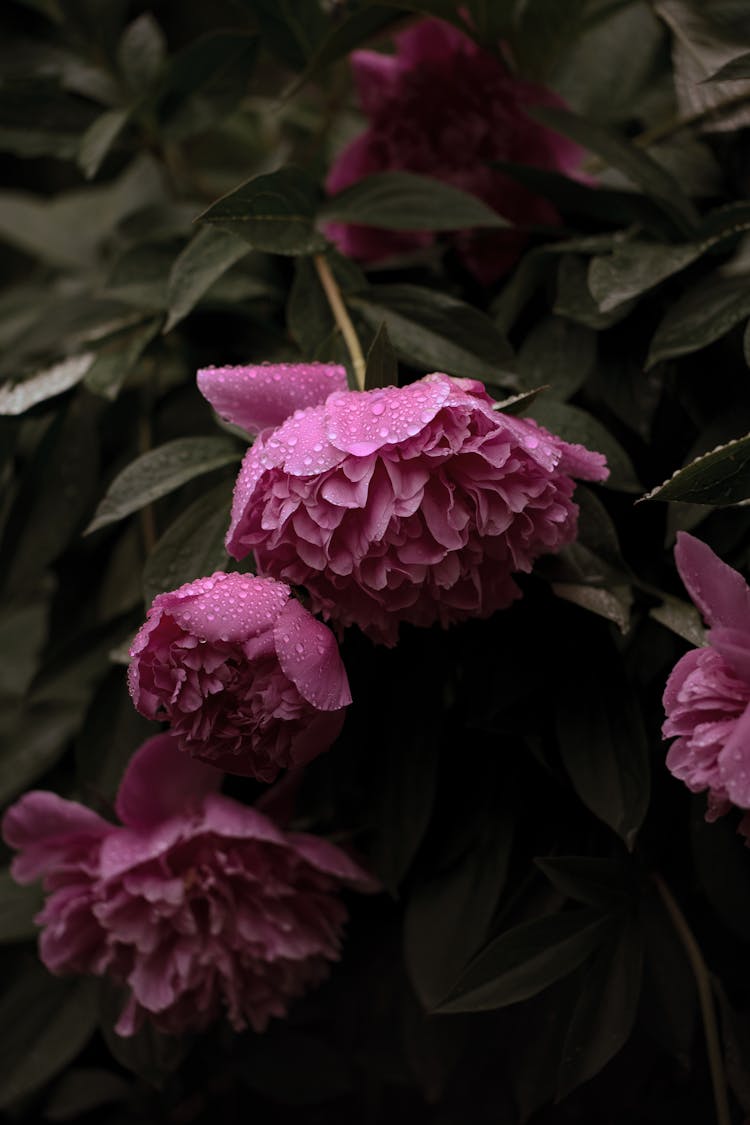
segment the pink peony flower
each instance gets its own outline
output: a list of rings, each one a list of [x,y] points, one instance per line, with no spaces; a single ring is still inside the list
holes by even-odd
[[[331,195],[376,172],[402,170],[429,176],[478,196],[504,217],[519,225],[557,224],[560,218],[552,205],[491,166],[493,161],[503,160],[574,175],[584,154],[578,146],[535,122],[523,112],[526,106],[562,106],[560,97],[538,84],[513,76],[498,57],[484,50],[450,24],[429,18],[396,37],[396,55],[390,56],[368,50],[355,51],[351,57],[360,103],[371,125],[339,154],[330,171],[326,186]],[[467,267],[486,285],[511,268],[525,244],[525,235],[521,231],[459,233],[453,239]],[[344,254],[369,262],[429,244],[435,239],[430,232],[389,232],[364,226],[330,223],[326,232]]]
[[[10,870],[20,884],[42,878],[48,899],[39,917],[41,959],[51,972],[106,975],[127,990],[127,1000],[115,1030],[124,1037],[133,1034],[146,1018],[168,1034],[203,1029],[224,1011],[233,1028],[263,1030],[272,1016],[283,1017],[291,1000],[325,977],[331,961],[338,960],[346,911],[337,894],[343,885],[374,891],[375,883],[340,849],[314,836],[281,831],[267,816],[215,792],[220,780],[219,772],[174,752],[170,735],[159,735],[145,743],[131,760],[121,784],[116,807],[123,826],[110,824],[88,809],[49,792],[28,792],[6,812],[1,829],[6,843],[19,852]]]
[[[742,577],[717,557],[705,543],[682,531],[678,534],[674,557],[683,583],[710,628],[707,647],[693,649],[680,659],[670,676],[662,699],[667,717],[662,729],[664,737],[678,736],[667,754],[667,768],[693,792],[708,790],[710,820],[728,811],[731,803],[741,808],[750,809],[750,590]]]
[[[284,583],[250,575],[218,572],[157,596],[130,650],[129,687],[135,706],[146,718],[167,718],[180,749],[225,771],[273,781],[280,769],[301,765],[329,748],[343,725],[345,707],[351,702],[347,678],[332,632],[304,609]]]
[[[238,559],[254,549],[259,571],[306,588],[313,610],[341,626],[356,624],[376,641],[394,645],[400,621],[422,626],[488,616],[520,595],[512,573],[530,570],[535,559],[575,540],[577,524],[573,477],[602,481],[608,474],[602,455],[566,443],[532,421],[498,413],[480,382],[435,373],[403,388],[391,387],[365,392],[337,390],[312,405],[308,403],[275,429],[264,431],[247,453],[236,484],[227,550]],[[221,416],[254,430],[253,417],[263,418],[266,387],[275,387],[275,367],[208,368],[198,373],[199,388]],[[293,384],[295,372],[288,368],[283,376]]]

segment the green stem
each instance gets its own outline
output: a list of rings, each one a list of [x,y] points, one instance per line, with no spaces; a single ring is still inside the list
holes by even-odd
[[[337,325],[342,335],[350,355],[358,388],[364,391],[365,372],[366,362],[356,332],[343,300],[340,289],[324,254],[317,254],[312,258],[320,281]]]
[[[652,878],[687,955],[696,983],[701,1014],[704,1030],[709,1067],[712,1083],[717,1125],[731,1125],[731,1116],[720,1039],[708,969],[699,946],[679,905],[661,876],[653,872]]]

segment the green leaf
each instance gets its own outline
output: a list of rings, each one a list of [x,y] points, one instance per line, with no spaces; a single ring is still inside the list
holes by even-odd
[[[612,919],[596,910],[583,908],[567,912],[548,915],[518,925],[496,937],[469,965],[446,999],[436,1010],[440,1014],[494,1010],[532,997],[573,971],[599,946],[612,924]]]
[[[351,294],[346,302],[362,316],[375,332],[384,322],[397,355],[405,362],[427,371],[442,371],[450,374],[481,379],[494,384],[514,388],[517,380],[503,368],[512,355],[508,343],[485,314],[461,301],[437,291],[412,285],[381,285]]]
[[[637,1013],[643,975],[643,941],[639,925],[633,920],[628,920],[618,935],[608,940],[593,958],[582,984],[581,991],[566,1035],[558,1077],[558,1099],[562,1099],[575,1088],[595,1075],[617,1054],[630,1037]]]
[[[10,513],[3,538],[2,557],[6,567],[5,578],[8,588],[14,591],[34,588],[39,576],[66,548],[90,510],[98,474],[99,452],[94,401],[78,396],[70,401],[58,414],[45,432],[21,481],[21,487]]]
[[[671,244],[621,236],[607,255],[594,257],[589,265],[588,282],[592,294],[602,312],[609,312],[654,287],[662,281],[680,271],[710,251],[734,240],[750,228],[750,212],[746,203],[740,203],[717,208],[703,219],[697,232],[698,237],[690,242]]]
[[[553,593],[558,597],[614,623],[623,635],[629,631],[631,622],[632,593],[629,587],[622,585],[606,588],[595,584],[567,582],[552,582],[551,586]]]
[[[238,460],[240,456],[235,443],[226,437],[184,437],[167,443],[142,455],[132,462],[114,479],[87,529],[85,535],[119,520],[174,490],[191,479]]]
[[[583,386],[596,365],[597,349],[597,338],[593,331],[580,325],[553,316],[544,318],[525,338],[518,355],[517,364],[521,382],[524,387],[534,387],[544,384],[549,387],[550,397],[556,399],[567,399]]]
[[[377,831],[371,850],[373,867],[387,889],[394,894],[408,871],[427,830],[434,804],[437,784],[437,757],[434,721],[426,715],[416,729],[408,732],[410,739],[405,738],[403,744],[408,747],[408,753],[400,753],[393,747],[384,752],[379,763],[378,778],[382,786],[377,801]]]
[[[95,177],[105,157],[129,120],[130,111],[116,109],[107,111],[96,119],[86,131],[81,139],[78,154],[78,163],[87,180]]]
[[[133,1036],[124,1037],[115,1032],[114,1027],[128,999],[128,994],[105,980],[100,991],[99,1004],[99,1028],[111,1055],[118,1064],[159,1090],[164,1088],[172,1074],[180,1067],[192,1043],[186,1036],[168,1035],[157,1031],[150,1021],[146,1021]]]
[[[117,179],[100,186],[66,192],[50,198],[33,195],[27,192],[0,191],[0,239],[57,268],[77,270],[95,264],[100,244],[112,238],[112,232],[123,217],[163,199],[164,188],[156,163],[143,153]]]
[[[679,501],[720,507],[740,503],[750,498],[750,433],[718,447],[694,460],[674,473],[669,479],[640,498],[638,502],[654,499]]]
[[[148,606],[158,593],[174,589],[187,582],[225,567],[227,558],[224,540],[228,528],[231,502],[231,482],[225,481],[199,498],[178,516],[161,537],[147,558],[143,573],[144,598]]]
[[[404,954],[409,977],[425,1009],[434,1008],[447,994],[469,960],[483,944],[498,900],[505,883],[513,833],[513,820],[507,815],[491,819],[478,844],[446,870],[442,870],[417,886],[410,897],[405,916]]]
[[[691,604],[674,597],[666,596],[662,604],[649,610],[649,616],[694,646],[699,647],[705,643],[705,630],[698,610]]]
[[[207,227],[201,229],[176,259],[170,273],[168,285],[168,298],[169,314],[163,330],[166,334],[191,311],[215,281],[250,252],[247,243],[234,233],[219,228]]]
[[[533,389],[509,396],[492,404],[492,409],[496,411],[513,415],[524,413],[529,405],[535,400],[538,395],[547,391],[550,388],[546,385],[533,388]]]
[[[54,1086],[45,1105],[43,1116],[45,1121],[59,1122],[80,1120],[80,1116],[102,1106],[125,1100],[130,1095],[130,1086],[123,1078],[111,1071],[90,1067],[77,1067],[66,1072]]]
[[[6,716],[0,742],[0,804],[5,804],[29,787],[61,757],[75,731],[79,728],[85,707],[85,701],[74,699],[69,701],[54,701],[42,703],[30,702],[13,716]]]
[[[18,383],[6,383],[0,387],[0,415],[19,415],[41,402],[65,392],[82,380],[94,362],[95,357],[93,353],[87,352],[62,361],[33,375]]]
[[[708,346],[725,335],[736,325],[750,315],[750,280],[746,277],[723,277],[714,275],[687,291],[669,309],[652,339],[646,364],[646,370],[665,359],[694,352]]]
[[[324,251],[327,240],[315,229],[314,221],[318,200],[318,190],[314,181],[304,172],[288,166],[276,172],[255,177],[224,196],[199,216],[198,221],[219,225],[240,236],[254,248],[273,253],[291,255],[309,254]]]
[[[93,1033],[96,1021],[96,983],[89,979],[60,979],[52,976],[38,963],[33,961],[12,976],[0,1005],[0,1024],[5,1030],[0,1045],[0,1108],[7,1108],[20,1099],[40,1088],[73,1059],[85,1045]]]
[[[319,0],[242,0],[259,24],[263,40],[282,61],[295,68],[299,69],[305,66],[327,29],[328,21],[321,8]]]
[[[534,862],[542,871],[556,890],[567,897],[587,905],[603,908],[623,907],[633,900],[637,884],[635,873],[632,866],[619,860],[585,856],[561,856],[555,857],[536,858]]]
[[[581,408],[542,397],[532,405],[529,414],[545,427],[568,442],[581,444],[594,451],[603,453],[606,457],[610,472],[609,478],[603,483],[604,487],[627,492],[638,492],[641,487],[629,457],[620,444],[598,420]]]
[[[489,228],[504,228],[512,225],[475,196],[438,180],[408,172],[388,171],[373,174],[344,189],[324,203],[319,212],[321,218],[393,230],[459,230],[478,227]]]
[[[83,722],[75,743],[76,774],[84,799],[95,806],[102,801],[113,802],[126,765],[141,743],[153,733],[153,726],[134,709],[128,691],[126,677],[122,669],[111,669],[97,689]]]
[[[367,355],[364,389],[369,390],[398,384],[398,365],[396,355],[390,341],[385,323],[382,323],[378,329]]]
[[[744,53],[726,63],[718,70],[705,80],[707,82],[720,82],[742,80],[750,79],[750,53]]]
[[[35,938],[39,931],[33,920],[42,907],[44,900],[42,889],[39,883],[26,886],[19,885],[11,876],[8,869],[0,871],[0,943],[12,943]]]
[[[710,823],[705,820],[706,796],[699,793],[692,798],[690,824],[693,860],[696,874],[702,890],[711,906],[725,926],[745,943],[750,942],[750,915],[739,906],[750,892],[750,870],[747,853],[737,829],[737,818],[735,812]]]
[[[117,62],[129,86],[136,94],[141,95],[153,85],[157,78],[166,58],[166,42],[162,31],[151,12],[145,12],[139,16],[125,29],[117,48]]]
[[[704,244],[694,242],[672,245],[648,242],[634,239],[623,242],[615,247],[610,255],[592,258],[589,268],[588,282],[591,293],[601,312],[609,312],[656,286],[668,277],[680,271],[704,254]]]
[[[161,328],[161,318],[154,318],[129,330],[115,335],[97,352],[95,360],[84,377],[84,385],[95,394],[111,401],[116,398],[123,384],[138,362],[141,356]]]
[[[526,111],[534,118],[584,147],[626,176],[628,180],[657,203],[681,230],[692,230],[698,223],[699,217],[691,201],[683,193],[678,181],[645,152],[626,140],[613,130],[558,107],[536,106]]]
[[[631,851],[648,807],[650,787],[649,750],[638,700],[614,651],[600,645],[596,665],[581,658],[578,666],[562,679],[557,705],[556,723],[561,756],[567,772],[580,799],[596,816],[610,826]]]
[[[553,313],[597,331],[607,328],[621,320],[631,312],[635,305],[635,300],[623,301],[607,312],[602,311],[594,299],[588,283],[589,263],[581,255],[565,254],[560,259],[557,271],[557,286]]]

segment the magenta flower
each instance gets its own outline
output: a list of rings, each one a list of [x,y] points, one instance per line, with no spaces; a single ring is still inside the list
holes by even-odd
[[[717,557],[708,546],[687,533],[680,532],[675,550],[676,565],[686,588],[710,628],[707,647],[693,649],[680,659],[670,676],[662,699],[667,717],[662,729],[664,737],[678,736],[667,754],[667,768],[693,792],[708,790],[710,819],[729,810],[730,803],[750,810],[750,590],[742,577]]]
[[[116,807],[123,826],[108,823],[87,808],[49,792],[28,792],[6,812],[1,829],[6,843],[19,852],[10,870],[20,884],[42,879],[48,897],[39,917],[41,959],[51,972],[106,975],[127,990],[127,1000],[115,1030],[124,1037],[133,1034],[146,1018],[168,1034],[203,1029],[224,1012],[234,1028],[264,1030],[271,1017],[284,1017],[290,1001],[327,976],[330,962],[338,959],[346,910],[338,895],[344,885],[372,892],[376,884],[342,850],[315,836],[281,831],[267,816],[215,792],[220,780],[219,772],[174,752],[170,735],[159,735],[145,743],[131,760],[121,784]]]
[[[400,621],[422,626],[488,616],[520,595],[512,573],[530,570],[536,557],[572,543],[578,530],[573,477],[602,481],[608,474],[602,455],[566,443],[532,421],[498,413],[480,382],[435,373],[403,388],[391,387],[365,392],[338,390],[307,405],[274,429],[264,431],[247,453],[236,484],[227,548],[236,559],[254,551],[260,572],[306,588],[312,608],[340,626],[355,624],[375,640],[393,646]],[[260,429],[267,386],[274,388],[277,368],[263,367],[205,369],[198,374],[199,387],[221,416],[251,429]],[[296,374],[290,367],[283,376],[293,386]]]
[[[168,719],[179,748],[223,770],[271,782],[281,769],[301,765],[329,748],[342,727],[346,707],[351,701],[347,678],[332,632],[302,607],[285,583],[250,575],[218,572],[157,596],[130,650],[129,687],[136,708],[149,719]]]
[[[429,18],[396,37],[396,55],[390,56],[364,49],[352,53],[352,64],[361,106],[370,121],[369,128],[340,153],[329,172],[326,188],[332,195],[371,174],[389,170],[402,170],[429,176],[476,195],[510,221],[522,226],[560,222],[554,206],[491,166],[494,161],[503,160],[574,175],[584,154],[577,145],[543,127],[524,113],[524,107],[563,104],[555,94],[541,86],[512,75],[498,57],[484,50],[450,24]],[[512,266],[526,242],[522,231],[460,233],[452,238],[467,267],[484,283],[492,283]],[[428,232],[389,232],[364,226],[330,223],[326,232],[344,254],[369,262],[432,243],[434,236]]]

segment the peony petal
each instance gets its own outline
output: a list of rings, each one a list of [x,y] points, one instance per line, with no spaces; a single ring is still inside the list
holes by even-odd
[[[346,715],[345,708],[333,711],[321,711],[312,718],[301,731],[295,735],[291,749],[294,769],[298,769],[329,750],[338,737],[343,727]]]
[[[195,580],[174,591],[159,595],[154,599],[153,611],[161,611],[169,615],[181,629],[194,636],[212,642],[222,641],[240,643],[272,627],[278,614],[291,596],[290,588],[283,582],[247,574],[215,572],[212,576]]]
[[[676,565],[686,589],[709,626],[723,626],[750,631],[750,589],[740,574],[720,559],[705,543],[685,532],[678,532],[674,553]]]
[[[333,392],[347,389],[346,368],[335,364],[310,363],[306,364],[267,364],[242,366],[210,367],[199,370],[197,377],[199,390],[223,419],[241,427],[251,433],[257,433],[266,428],[279,426],[296,410],[320,404]]]
[[[397,93],[399,65],[395,57],[371,50],[359,50],[352,53],[351,58],[352,72],[362,110],[369,116],[374,115],[391,98]]]
[[[299,833],[290,833],[287,837],[289,844],[312,866],[323,872],[334,876],[365,892],[378,893],[382,888],[378,880],[367,872],[339,847],[320,837]]]
[[[449,383],[439,380],[422,380],[404,387],[388,387],[366,392],[344,392],[332,395],[326,402],[327,438],[337,449],[359,456],[367,456],[386,446],[398,444],[421,433],[433,420],[449,396],[450,388]]]
[[[721,627],[710,630],[707,638],[711,647],[723,658],[736,675],[750,685],[750,632],[738,628]]]
[[[165,733],[149,739],[134,754],[125,770],[116,799],[116,812],[123,824],[132,828],[142,828],[156,825],[165,819],[198,807],[205,796],[219,788],[221,781],[220,772],[195,760],[179,750],[172,735]]]
[[[317,708],[324,711],[334,711],[346,706],[352,701],[345,669],[342,663],[337,643],[331,630],[312,616],[296,599],[291,598],[278,617],[274,629],[274,638],[280,665],[284,673],[295,685],[303,697]]]
[[[750,705],[735,723],[734,729],[720,753],[718,760],[721,779],[730,800],[737,806],[744,809],[750,809]]]
[[[31,882],[65,862],[71,848],[101,839],[113,830],[113,826],[91,810],[73,801],[66,800],[49,791],[32,791],[27,793],[6,811],[1,824],[1,835],[7,845],[21,852],[13,861],[12,872],[14,879],[21,883]]]

